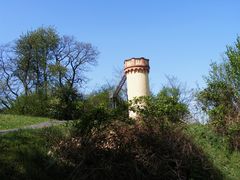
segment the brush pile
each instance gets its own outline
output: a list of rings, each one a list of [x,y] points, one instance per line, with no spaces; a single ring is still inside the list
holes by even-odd
[[[72,171],[68,175],[69,179],[124,179],[221,179],[221,177],[204,155],[203,156],[202,150],[198,149],[183,132],[184,127],[181,125],[172,125],[167,127],[166,126],[162,132],[157,125],[152,125],[151,127],[138,124],[132,124],[116,121],[110,123],[103,128],[93,129],[85,136],[76,135],[67,140],[61,141],[57,146],[53,148],[53,155],[59,159],[65,166],[71,167]]]

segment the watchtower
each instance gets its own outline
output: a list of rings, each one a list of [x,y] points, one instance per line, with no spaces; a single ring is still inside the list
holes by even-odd
[[[127,81],[127,88],[128,100],[133,100],[135,97],[148,96],[150,95],[149,84],[149,78],[148,76],[150,68],[149,64],[149,60],[142,57],[140,58],[133,58],[125,60],[124,65],[124,69]],[[129,110],[129,116],[132,118],[136,118],[137,114]]]

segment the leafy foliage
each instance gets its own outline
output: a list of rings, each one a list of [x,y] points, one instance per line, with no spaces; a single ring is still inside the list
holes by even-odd
[[[221,171],[223,175],[223,179],[236,179],[236,180],[240,178],[240,171],[238,170],[240,167],[239,160],[240,162],[240,153],[237,151],[232,151],[229,147],[229,138],[225,136],[222,136],[214,131],[213,130],[212,126],[207,125],[195,124],[191,124],[184,130],[188,135],[194,142],[196,144],[202,149],[204,153],[208,158],[214,165],[217,168]]]
[[[23,115],[40,116],[42,117],[47,116],[48,116],[49,112],[48,100],[45,95],[44,95],[41,93],[34,93],[27,96],[23,95],[18,97],[12,104],[11,110],[6,111],[13,114]]]
[[[106,108],[102,107],[96,107],[88,110],[86,111],[88,112],[83,113],[79,121],[75,121],[74,126],[76,129],[76,133],[84,137],[88,137],[93,131],[97,131],[103,127],[110,121],[112,117],[111,114]]]
[[[187,104],[182,101],[181,100],[180,95],[181,97],[180,89],[175,87],[164,87],[156,96],[144,97],[137,98],[132,101],[130,106],[132,111],[133,111],[140,115],[142,120],[147,121],[158,121],[159,125],[162,126],[169,123],[170,122],[176,123],[177,122],[182,122],[188,116],[189,112]],[[146,122],[146,124],[150,124],[152,123]]]
[[[56,49],[59,43],[60,39],[58,35],[55,30],[56,29],[50,28],[39,28],[35,30],[28,32],[20,37],[16,42],[15,48],[17,68],[15,70],[15,74],[20,80],[23,84],[24,88],[24,91],[26,95],[29,93],[31,85],[35,85],[36,91],[43,90],[47,93],[48,79],[49,75],[48,65],[53,56],[53,50]]]
[[[95,91],[94,91],[87,96],[86,98],[86,102],[89,106],[93,106],[97,107],[101,106],[102,107],[108,108],[110,107],[109,100],[109,95],[110,91],[114,88],[110,87],[106,87],[104,86],[99,89]]]
[[[72,88],[81,88],[87,79],[84,74],[92,66],[96,65],[97,61],[96,60],[99,53],[96,47],[88,43],[81,42],[70,36],[60,36],[54,28],[50,27],[44,28],[43,27],[32,31],[30,31],[20,36],[15,42],[10,44],[11,45],[0,46],[0,98],[1,106],[11,109],[11,103],[16,100],[20,96],[27,96],[36,93],[42,94],[47,97],[53,89],[64,86],[69,86]]]
[[[225,134],[229,136],[233,139],[232,146],[235,148],[239,148],[240,141],[239,140],[240,114],[240,37],[238,37],[236,43],[232,46],[227,46],[226,56],[223,62],[219,64],[215,63],[211,64],[211,71],[209,72],[209,76],[205,78],[207,85],[207,87],[201,91],[198,95],[198,99],[201,104],[202,108],[209,116],[209,122],[214,126],[216,130],[222,134]]]
[[[6,112],[14,114],[25,115],[38,116],[42,116],[49,117],[61,120],[63,119],[68,120],[75,119],[79,118],[83,110],[83,100],[82,96],[78,93],[76,89],[66,85],[61,87],[56,88],[48,95],[47,96],[42,93],[36,93],[27,95],[27,96],[23,95],[17,98],[17,100],[12,103],[12,107],[11,109],[6,111]]]
[[[52,92],[52,96],[49,100],[49,116],[56,119],[63,119],[68,120],[75,119],[79,118],[81,113],[82,113],[83,100],[82,96],[78,93],[76,89],[69,86],[70,85],[65,85],[54,90],[53,94]]]
[[[104,87],[99,89],[99,90],[92,93],[84,100],[82,108],[82,112],[79,118],[79,121],[75,121],[74,124],[76,134],[80,135],[85,138],[88,139],[94,131],[95,132],[103,131],[106,126],[110,123],[117,120],[120,121],[128,121],[128,108],[126,103],[119,103],[119,106],[115,109],[110,108],[109,95],[111,88],[106,88]]]

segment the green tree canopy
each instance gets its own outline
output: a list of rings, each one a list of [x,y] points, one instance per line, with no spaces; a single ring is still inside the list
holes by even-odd
[[[86,71],[88,71],[90,66],[96,65],[99,52],[92,44],[81,42],[70,36],[60,36],[54,28],[50,27],[42,27],[35,30],[22,34],[15,42],[0,47],[0,93],[1,102],[7,107],[20,95],[30,95],[33,93],[39,93],[46,96],[57,87],[67,87],[79,89],[87,80],[86,76],[84,75]]]
[[[239,143],[240,121],[240,37],[237,37],[236,42],[231,46],[227,46],[227,48],[223,62],[219,63],[220,64],[214,63],[211,64],[211,69],[208,76],[205,79],[207,84],[206,88],[199,92],[198,99],[200,103],[202,108],[209,116],[209,121],[215,128],[219,133],[229,135],[230,141],[233,148],[239,148]]]

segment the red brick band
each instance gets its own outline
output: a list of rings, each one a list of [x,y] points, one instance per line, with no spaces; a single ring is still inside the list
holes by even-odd
[[[149,65],[149,60],[144,58],[130,58],[132,59],[125,60],[124,65],[125,63],[125,69],[124,67],[125,74],[130,73],[140,72],[149,73],[150,68]]]

